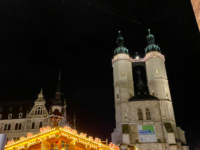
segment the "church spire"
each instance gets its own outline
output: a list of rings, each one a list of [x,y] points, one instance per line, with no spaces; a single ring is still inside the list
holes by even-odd
[[[148,45],[145,49],[145,53],[147,53],[151,51],[157,51],[161,52],[160,49],[161,48],[157,45],[155,45],[155,40],[154,35],[150,33],[150,29],[148,29],[149,35],[146,36],[148,44]]]
[[[116,55],[120,53],[130,54],[128,52],[128,50],[125,46],[124,48],[124,39],[121,35],[121,31],[118,31],[119,35],[116,40],[117,46],[117,47],[114,51],[114,55]]]
[[[56,100],[60,102],[61,96],[61,69],[59,72],[59,75],[57,87],[55,94],[55,100]]]

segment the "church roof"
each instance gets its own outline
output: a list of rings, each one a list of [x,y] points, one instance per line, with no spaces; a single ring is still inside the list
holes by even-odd
[[[139,101],[152,100],[158,100],[158,98],[154,96],[147,94],[145,95],[136,95],[130,98],[129,101]]]
[[[8,119],[8,115],[11,114],[12,114],[12,118],[10,119],[18,119],[19,113],[22,113],[22,118],[26,118],[26,114],[28,110],[30,113],[30,111],[34,105],[34,100],[28,100],[26,101],[18,101],[2,102],[0,104],[1,109],[0,113],[2,116],[1,120],[6,119]]]
[[[145,49],[145,53],[147,53],[151,51],[157,51],[161,52],[160,47],[159,46],[154,44],[155,43],[154,34],[153,36],[150,32],[150,28],[148,31],[149,31],[149,35],[147,35],[147,39],[148,45]]]
[[[124,48],[124,39],[121,35],[121,33],[120,35],[121,31],[119,31],[119,35],[116,40],[117,46],[119,47],[115,48],[114,53],[114,55],[116,55],[120,53],[122,53],[129,54],[128,50],[125,46]]]

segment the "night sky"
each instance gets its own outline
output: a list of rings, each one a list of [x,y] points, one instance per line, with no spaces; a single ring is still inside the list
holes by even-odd
[[[200,93],[199,88],[200,82],[199,78],[200,62],[200,41],[199,32],[190,1],[188,0],[168,0],[164,1],[156,0],[132,0],[122,1],[110,0],[109,2],[105,0],[22,0],[18,1],[14,0],[0,0],[0,102],[8,101],[31,100],[35,100],[42,87],[47,102],[54,98],[59,71],[61,69],[62,73],[61,82],[61,88],[63,95],[67,102],[67,113],[71,115],[76,114],[78,131],[84,132],[95,137],[99,137],[104,141],[106,138],[111,139],[110,135],[115,127],[114,92],[113,89],[113,73],[111,60],[114,54],[113,52],[116,47],[116,40],[119,29],[125,40],[125,46],[129,49],[130,57],[135,57],[135,52],[139,53],[140,57],[144,57],[144,49],[147,45],[146,36],[149,28],[155,37],[155,41],[160,47],[166,59],[166,66],[174,109],[177,126],[179,126],[185,131],[187,140],[193,150],[199,141],[200,143],[200,131],[199,127],[200,121]]]

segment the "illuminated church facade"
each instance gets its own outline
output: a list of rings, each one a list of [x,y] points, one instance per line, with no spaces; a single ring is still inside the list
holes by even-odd
[[[130,58],[128,50],[124,45],[124,39],[120,34],[117,40],[117,47],[114,52],[114,57],[112,60],[114,83],[115,114],[116,127],[111,135],[113,143],[118,144],[123,143],[130,146],[136,146],[140,150],[185,150],[189,149],[186,143],[185,135],[183,131],[178,127],[176,125],[168,81],[165,65],[165,58],[161,51],[159,46],[155,45],[154,36],[149,31],[149,35],[147,35],[147,40],[148,44],[145,50],[145,58],[140,58],[136,55],[136,59]],[[146,85],[142,78],[142,73],[146,75]],[[138,81],[134,81],[133,76],[133,71],[136,75]],[[141,67],[144,71],[142,72]]]

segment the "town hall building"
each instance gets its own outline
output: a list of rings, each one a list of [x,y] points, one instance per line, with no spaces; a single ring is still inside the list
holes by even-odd
[[[48,126],[52,127],[53,125],[51,121],[47,117],[52,114],[55,109],[57,109],[61,115],[62,116],[62,120],[58,122],[58,126],[62,127],[67,126],[69,126],[74,129],[76,128],[76,119],[74,114],[73,119],[69,119],[66,112],[66,100],[62,100],[61,97],[60,83],[61,81],[61,73],[60,71],[59,76],[57,88],[55,94],[55,99],[54,99],[50,102],[45,100],[42,88],[38,96],[38,98],[34,101],[28,101],[4,102],[0,103],[0,134],[7,134],[7,141],[12,140],[12,139],[15,141],[19,140],[21,136],[26,136],[28,132],[30,132],[34,134],[40,132],[40,128]]]

